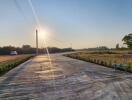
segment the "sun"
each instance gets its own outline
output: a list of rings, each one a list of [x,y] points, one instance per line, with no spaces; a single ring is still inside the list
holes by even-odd
[[[47,39],[50,33],[49,29],[45,28],[40,28],[38,33],[39,37],[39,38],[43,39]]]

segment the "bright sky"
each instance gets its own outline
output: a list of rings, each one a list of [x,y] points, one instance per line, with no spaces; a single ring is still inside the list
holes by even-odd
[[[91,47],[102,46],[115,47],[116,43],[118,43],[122,44],[121,40],[123,36],[131,32],[132,32],[132,0],[31,0],[38,17],[40,23],[43,29],[47,35],[46,36],[48,46],[69,47],[72,42],[73,48],[86,48]],[[29,5],[28,0],[0,0],[0,46],[11,45],[16,46],[20,46],[24,44],[29,44],[33,46],[35,46],[35,33],[36,23],[30,6]],[[42,39],[41,37],[39,44],[40,48],[42,45]]]

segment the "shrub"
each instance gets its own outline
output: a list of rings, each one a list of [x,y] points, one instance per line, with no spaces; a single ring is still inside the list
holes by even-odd
[[[93,62],[96,63],[96,59],[93,59]]]
[[[93,61],[91,58],[90,60],[91,64]]]
[[[100,61],[102,62],[99,64],[104,65],[104,61]]]
[[[105,61],[104,60],[104,65],[107,66],[108,66],[107,62]]]
[[[128,63],[128,71],[132,72],[132,68],[131,63]]]
[[[107,66],[112,67],[112,61],[110,59],[109,64],[109,65]]]
[[[97,64],[101,63],[100,62],[100,60],[97,60]]]

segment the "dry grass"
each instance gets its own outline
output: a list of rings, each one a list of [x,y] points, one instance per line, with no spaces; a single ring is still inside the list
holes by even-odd
[[[132,63],[132,54],[98,54],[84,53],[82,52],[77,54],[81,57],[87,58],[91,58],[105,61],[110,61],[120,64],[125,64]]]
[[[14,56],[6,55],[4,56],[0,56],[0,63],[13,60],[22,58],[28,56],[26,55],[18,55]]]
[[[22,63],[26,61],[32,57],[35,56],[30,54],[28,55],[24,55],[10,56],[0,56],[0,76],[4,74],[15,67]]]
[[[110,54],[102,52],[100,53],[101,52],[96,53],[98,52],[88,52],[84,51],[86,52],[81,52],[65,55],[72,58],[73,58],[82,60],[98,64],[105,66],[112,67],[115,65],[113,64],[120,64],[129,66],[127,68],[127,70],[132,72],[132,54],[126,54],[122,53],[124,54],[118,53],[120,54],[116,53],[118,54],[112,54],[112,53]]]

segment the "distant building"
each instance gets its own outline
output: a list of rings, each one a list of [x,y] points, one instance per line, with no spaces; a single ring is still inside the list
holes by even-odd
[[[17,51],[12,51],[11,50],[10,55],[18,55]]]

